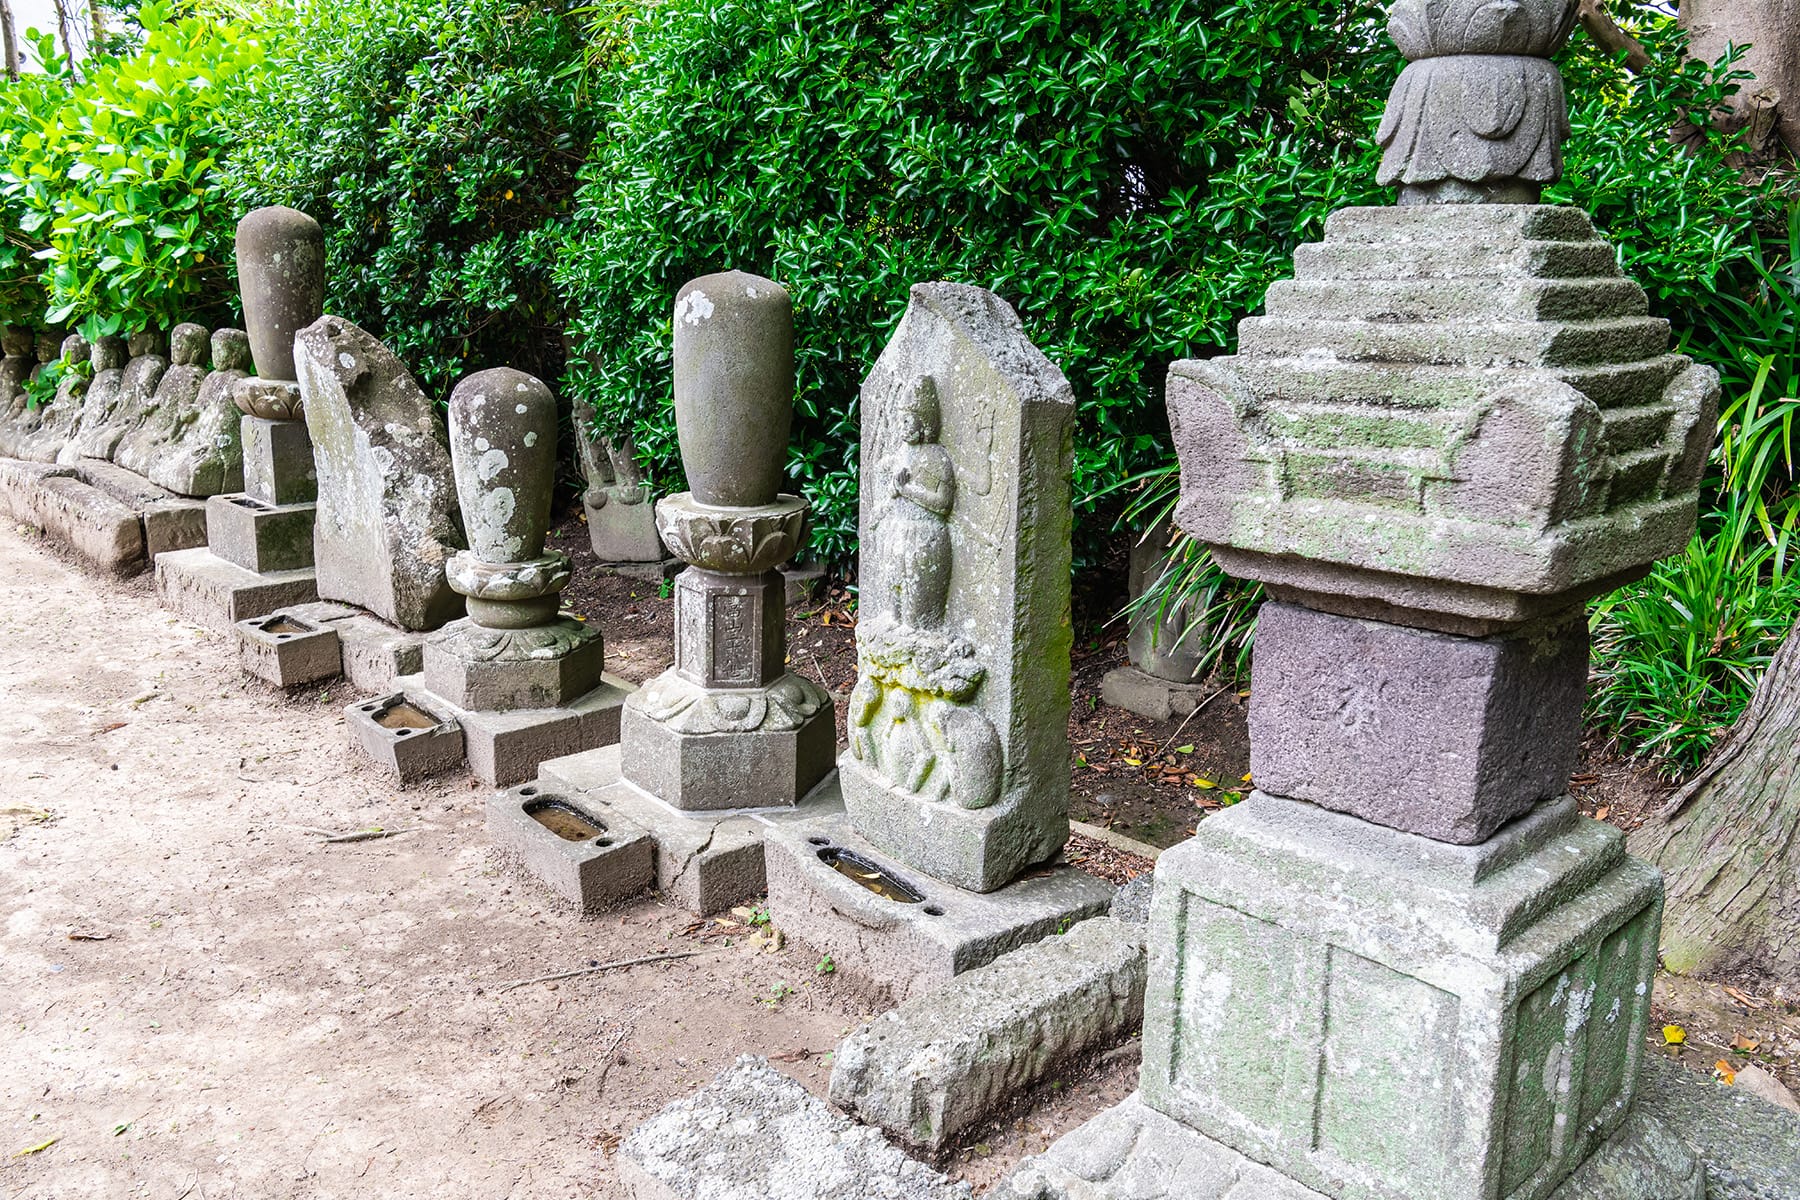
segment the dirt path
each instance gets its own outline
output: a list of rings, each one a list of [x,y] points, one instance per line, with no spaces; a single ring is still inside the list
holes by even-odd
[[[610,1194],[605,1148],[672,1097],[689,1092],[746,1048],[794,1059],[777,1065],[818,1090],[829,1072],[820,1059],[865,1013],[794,949],[774,955],[690,935],[687,914],[649,902],[584,922],[490,860],[482,830],[481,793],[466,779],[399,792],[349,757],[335,702],[281,700],[243,681],[222,642],[162,613],[143,582],[123,587],[86,578],[9,529],[0,530],[0,811],[0,838],[0,879],[0,1198],[18,1198],[557,1197]],[[682,962],[500,992],[497,982],[667,949],[703,951]],[[327,846],[308,827],[345,831],[374,825],[418,831],[390,840]]]

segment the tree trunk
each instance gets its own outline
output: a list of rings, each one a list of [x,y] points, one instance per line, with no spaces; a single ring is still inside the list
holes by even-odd
[[[1791,983],[1800,982],[1800,630],[1797,626],[1774,657],[1747,710],[1703,770],[1663,810],[1630,836],[1631,851],[1663,868],[1668,890],[1661,945],[1665,967],[1678,973],[1746,970]]]
[[[63,47],[64,54],[68,60],[70,72],[75,72],[76,49],[73,40],[73,27],[66,0],[53,0],[58,26],[58,31]]]
[[[11,81],[19,78],[20,68],[15,22],[10,0],[0,0],[0,68]]]
[[[1800,0],[1680,0],[1678,21],[1690,34],[1690,55],[1709,63],[1721,56],[1729,44],[1751,47],[1737,66],[1754,74],[1755,80],[1744,85],[1733,101],[1733,113],[1724,126],[1729,130],[1746,129],[1747,147],[1753,158],[1767,158],[1782,144],[1789,156],[1800,157]]]

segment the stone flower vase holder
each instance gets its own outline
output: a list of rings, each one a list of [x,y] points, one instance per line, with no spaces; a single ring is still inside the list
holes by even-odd
[[[778,494],[792,411],[793,349],[791,300],[778,283],[735,270],[694,280],[679,291],[674,310],[675,407],[683,462],[692,490],[658,502],[657,525],[665,545],[690,567],[676,579],[676,664],[626,701],[624,777],[678,809],[707,811],[793,805],[829,772],[835,745],[831,700],[821,687],[787,670],[785,663],[785,583],[777,568],[795,554],[805,533],[808,505],[800,497]]]

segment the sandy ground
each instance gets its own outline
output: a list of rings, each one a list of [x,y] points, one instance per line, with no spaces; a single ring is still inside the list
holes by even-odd
[[[481,828],[484,793],[465,777],[399,792],[351,757],[340,723],[341,694],[280,698],[241,677],[224,642],[162,613],[144,580],[124,585],[86,577],[10,527],[0,541],[0,1200],[405,1197],[559,1198],[615,1195],[609,1152],[643,1117],[705,1082],[741,1051],[761,1052],[817,1093],[825,1087],[832,1047],[870,1011],[815,968],[818,956],[793,943],[775,954],[651,900],[584,921],[491,857]],[[950,1167],[980,1187],[1133,1086],[1136,1058],[1130,1045],[1099,1066],[1072,1072],[1023,1110],[967,1140]],[[504,982],[618,959],[695,949],[693,958],[506,990]],[[317,831],[414,829],[389,840],[327,846]]]

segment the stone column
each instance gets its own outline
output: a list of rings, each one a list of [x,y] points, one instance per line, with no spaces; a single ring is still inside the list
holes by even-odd
[[[545,550],[556,470],[556,401],[548,388],[534,377],[507,367],[472,374],[456,385],[449,402],[450,453],[469,549],[453,554],[446,569],[450,586],[466,599],[468,618],[452,622],[425,644],[425,683],[431,692],[461,709],[495,711],[559,707],[600,685],[604,649],[598,629],[558,614],[559,596],[571,577],[571,562],[562,552]]]
[[[324,289],[324,236],[316,220],[293,209],[278,206],[252,210],[238,224],[236,246],[242,304],[255,374],[236,381],[232,398],[241,412],[244,492],[208,501],[208,544],[214,555],[257,574],[303,569],[314,565],[313,530],[317,484],[312,442],[305,424],[294,350],[295,334],[322,316]]]
[[[1698,1200],[1705,1172],[1672,1135],[1633,1109],[1657,953],[1662,887],[1655,869],[1626,856],[1617,829],[1579,817],[1565,789],[1577,755],[1588,649],[1583,604],[1687,544],[1719,390],[1714,373],[1668,351],[1669,333],[1581,211],[1534,203],[1561,168],[1562,84],[1550,59],[1574,20],[1574,0],[1522,0],[1482,6],[1398,0],[1389,30],[1410,60],[1382,124],[1383,180],[1401,187],[1401,206],[1335,212],[1323,243],[1299,248],[1295,279],[1271,287],[1264,315],[1241,323],[1238,355],[1173,365],[1167,399],[1184,478],[1178,520],[1230,570],[1269,587],[1255,643],[1250,726],[1255,793],[1162,857],[1156,873],[1141,1093],[1020,1172],[1013,1189],[1031,1196],[1119,1196],[1148,1161],[1131,1148],[1096,1170],[1082,1155],[1127,1133],[1182,1164],[1167,1192],[1215,1196],[1200,1176],[1266,1164],[1286,1179],[1267,1194],[1364,1200],[1529,1200],[1613,1197]]]
[[[676,579],[676,663],[627,700],[622,735],[624,777],[680,810],[712,810],[793,805],[829,772],[835,744],[833,708],[824,690],[785,668],[785,588],[777,567],[795,553],[809,508],[800,497],[779,494],[793,403],[793,311],[788,293],[773,281],[734,271],[695,279],[679,291],[674,310],[674,383],[678,436],[691,491],[665,498],[656,507],[663,542],[689,567]]]
[[[1166,518],[1145,531],[1131,546],[1127,589],[1133,603],[1140,605],[1129,614],[1128,663],[1109,672],[1102,681],[1102,698],[1108,703],[1157,721],[1189,716],[1207,696],[1199,678],[1206,632],[1189,602],[1167,607],[1154,601],[1142,602],[1145,593],[1158,586],[1172,566],[1170,547],[1172,530]]]

